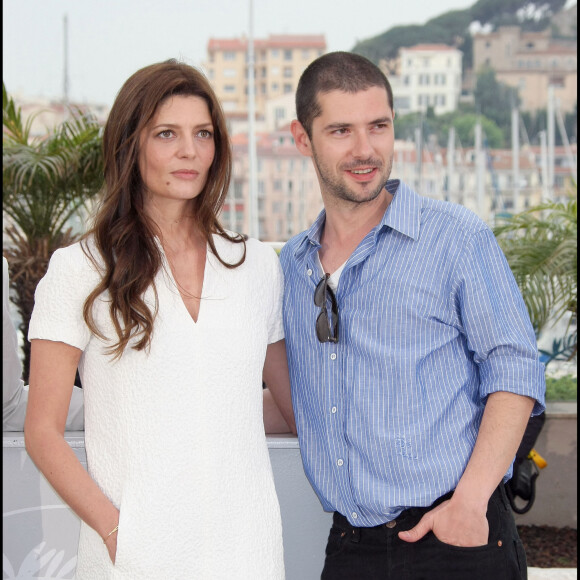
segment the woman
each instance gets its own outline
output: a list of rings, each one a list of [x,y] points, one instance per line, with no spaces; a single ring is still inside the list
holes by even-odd
[[[231,171],[231,155],[223,114],[208,81],[196,69],[173,60],[143,68],[127,80],[116,98],[104,131],[105,181],[104,196],[90,233],[78,244],[56,251],[37,289],[29,334],[31,345],[30,395],[25,426],[26,447],[33,460],[57,491],[82,520],[77,569],[77,579],[275,579],[284,577],[280,518],[262,420],[262,377],[269,387],[288,426],[295,431],[290,399],[281,316],[282,275],[274,250],[260,243],[227,233],[216,219],[227,193]],[[82,467],[62,436],[77,364],[81,376],[85,400],[85,439],[88,473]]]

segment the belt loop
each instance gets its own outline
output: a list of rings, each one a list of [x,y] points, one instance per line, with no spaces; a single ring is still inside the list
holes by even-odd
[[[360,542],[361,534],[361,529],[358,527],[352,527],[351,540],[352,543],[358,543]]]

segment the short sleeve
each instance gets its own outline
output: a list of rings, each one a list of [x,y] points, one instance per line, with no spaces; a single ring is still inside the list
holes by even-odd
[[[268,345],[283,339],[284,335],[282,311],[282,306],[284,286],[283,279],[283,273],[279,258],[273,248],[267,247],[268,269],[268,278],[266,282],[272,291],[271,302],[271,307],[268,319]]]
[[[86,298],[98,283],[98,274],[84,253],[79,244],[74,245],[56,250],[51,257],[47,271],[38,284],[35,293],[35,302],[29,326],[28,340],[40,339],[63,342],[84,351],[92,335],[83,318],[83,309]]]

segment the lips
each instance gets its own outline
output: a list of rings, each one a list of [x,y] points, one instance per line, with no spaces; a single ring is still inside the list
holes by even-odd
[[[353,178],[358,181],[364,182],[372,180],[375,176],[378,171],[378,167],[368,167],[362,168],[349,169],[345,171]]]
[[[170,173],[174,176],[178,178],[185,179],[192,179],[198,176],[199,174],[200,173],[194,170],[187,170],[183,169],[185,170],[178,170]]]

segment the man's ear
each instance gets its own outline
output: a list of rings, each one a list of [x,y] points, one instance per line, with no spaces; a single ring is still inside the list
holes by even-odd
[[[293,120],[291,123],[291,132],[294,139],[295,144],[297,148],[302,155],[312,157],[312,148],[310,140],[304,128],[301,123],[297,120]]]

